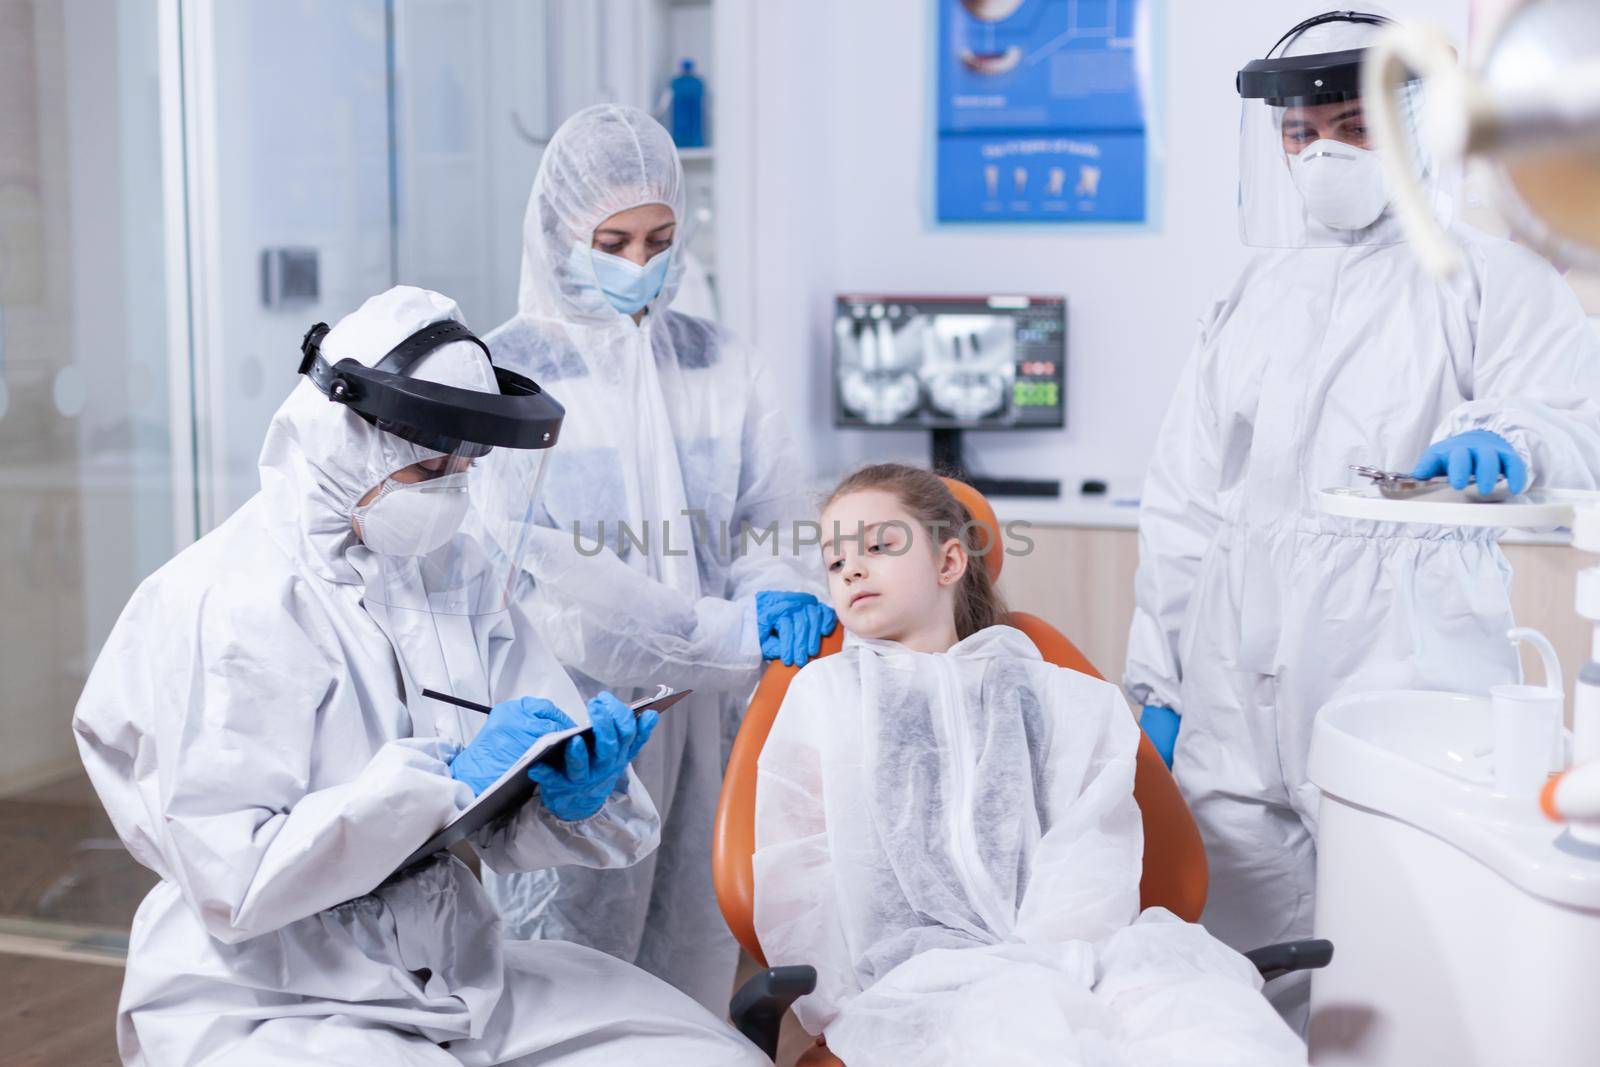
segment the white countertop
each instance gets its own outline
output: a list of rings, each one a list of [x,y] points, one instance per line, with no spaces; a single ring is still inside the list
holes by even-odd
[[[1036,526],[1084,529],[1138,530],[1138,500],[1113,496],[1084,496],[1080,494],[1068,494],[1058,498],[993,496],[990,501],[1001,524],[1016,521],[1024,521]],[[1571,538],[1570,531],[1563,528],[1555,531],[1507,531],[1500,539],[1503,544],[1569,545]]]
[[[1000,522],[1025,521],[1033,525],[1135,530],[1138,525],[1138,499],[1111,498],[1107,496],[1093,497],[1071,494],[1056,498],[1042,497],[1012,497],[996,496],[989,498]]]

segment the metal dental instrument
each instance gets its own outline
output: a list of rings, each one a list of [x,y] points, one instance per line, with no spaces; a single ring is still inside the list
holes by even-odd
[[[1427,479],[1418,479],[1407,473],[1390,471],[1363,465],[1352,464],[1348,467],[1353,473],[1371,480],[1384,498],[1400,500],[1449,489],[1448,477],[1442,475]],[[1487,494],[1480,494],[1474,491],[1461,494],[1468,500],[1490,503],[1509,499],[1510,493],[1502,486]]]
[[[1404,499],[1436,486],[1445,479],[1437,478],[1424,480],[1415,478],[1408,474],[1400,472],[1387,471],[1374,467],[1352,464],[1349,468],[1353,473],[1371,480],[1384,497],[1392,499]]]

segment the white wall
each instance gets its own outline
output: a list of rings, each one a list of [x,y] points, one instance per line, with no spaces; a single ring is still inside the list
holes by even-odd
[[[1110,478],[1114,495],[1136,495],[1161,418],[1202,309],[1218,296],[1249,254],[1238,242],[1235,213],[1239,108],[1233,73],[1312,9],[1262,0],[1167,0],[1158,10],[1157,97],[1160,103],[1157,225],[1146,231],[932,228],[927,208],[933,3],[928,0],[785,0],[751,6],[736,21],[748,22],[750,98],[722,142],[751,157],[745,274],[723,280],[729,322],[762,348],[797,428],[814,445],[814,473],[827,476],[867,459],[927,460],[926,434],[832,430],[827,379],[832,296],[841,291],[1061,293],[1070,301],[1066,430],[969,436],[969,461],[979,473],[1060,478],[1073,493],[1084,478]],[[1390,9],[1439,20],[1459,39],[1464,39],[1467,0],[1399,0]]]

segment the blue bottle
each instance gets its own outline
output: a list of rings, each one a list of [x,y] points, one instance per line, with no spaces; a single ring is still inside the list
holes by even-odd
[[[704,83],[694,72],[694,62],[690,59],[684,59],[681,64],[681,73],[671,81],[672,101],[672,137],[679,148],[696,148],[705,146],[704,123]]]

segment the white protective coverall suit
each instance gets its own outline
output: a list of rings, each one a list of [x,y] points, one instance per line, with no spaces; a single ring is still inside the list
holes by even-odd
[[[371,603],[376,557],[351,534],[352,505],[392,472],[373,466],[375,428],[302,380],[271,421],[261,457],[262,490],[233,516],[143,582],[120,617],[89,679],[73,722],[84,764],[122,839],[136,858],[161,876],[134,919],[118,1024],[119,1048],[128,1065],[492,1064],[759,1063],[763,1060],[730,1029],[666,984],[592,950],[567,943],[505,943],[493,907],[467,865],[446,854],[382,886],[398,863],[474,799],[471,788],[451,777],[448,765],[483,719],[419,696],[422,685],[451,685],[457,695],[485,703],[510,695],[544,696],[583,722],[584,705],[515,605],[494,615],[404,619]],[[583,823],[559,822],[536,800],[474,841],[485,863],[507,870],[559,863],[620,867],[652,849],[659,825],[651,799],[631,772],[624,792]],[[376,296],[326,337],[324,352],[369,364],[427,322],[459,317],[453,301],[412,288]],[[426,356],[415,377],[481,391],[495,388],[480,349],[460,341]],[[432,453],[402,442],[420,460]]]
[[[1255,968],[1204,930],[1159,908],[1138,914],[1143,828],[1132,790],[1139,728],[1115,685],[1045,663],[1025,634],[997,625],[971,635],[942,654],[917,653],[893,642],[847,637],[844,651],[806,666],[794,679],[760,757],[757,791],[754,926],[772,965],[809,964],[818,969],[818,990],[795,1003],[800,1021],[850,1067],[993,1064],[1179,1067],[1188,1064],[1304,1065],[1305,1048],[1263,998]]]
[[[659,975],[720,1014],[730,995],[737,949],[717,908],[710,875],[710,838],[726,750],[761,666],[753,598],[759,590],[821,591],[814,547],[795,554],[793,524],[814,517],[790,435],[755,354],[713,323],[669,309],[684,268],[675,253],[663,287],[640,323],[617,311],[598,288],[588,252],[596,225],[613,214],[650,202],[668,205],[680,223],[675,249],[683,246],[684,195],[680,161],[667,131],[638,109],[603,104],[581,111],[562,125],[544,152],[526,212],[519,314],[486,337],[497,362],[539,380],[567,409],[560,446],[549,459],[539,503],[549,532],[527,557],[536,582],[535,599],[525,606],[586,697],[604,687],[623,697],[660,683],[698,691],[668,714],[634,765],[662,813],[662,844],[652,856],[627,870],[561,869],[485,878],[511,933],[589,944]]]
[[[1318,794],[1305,775],[1314,715],[1331,700],[1349,692],[1412,688],[1476,692],[1519,679],[1518,659],[1508,642],[1510,568],[1496,542],[1500,531],[1346,520],[1322,514],[1315,499],[1324,487],[1352,485],[1352,463],[1409,471],[1430,443],[1476,428],[1500,434],[1530,463],[1533,487],[1593,488],[1600,471],[1600,343],[1573,293],[1546,261],[1522,247],[1456,224],[1468,268],[1445,282],[1429,276],[1386,210],[1357,243],[1259,253],[1206,315],[1156,443],[1140,510],[1140,560],[1124,687],[1136,703],[1171,707],[1182,715],[1172,768],[1202,832],[1211,869],[1205,926],[1240,951],[1312,934]],[[1333,24],[1304,52],[1360,47],[1376,28]],[[1306,986],[1289,978],[1274,997],[1299,1022]]]

